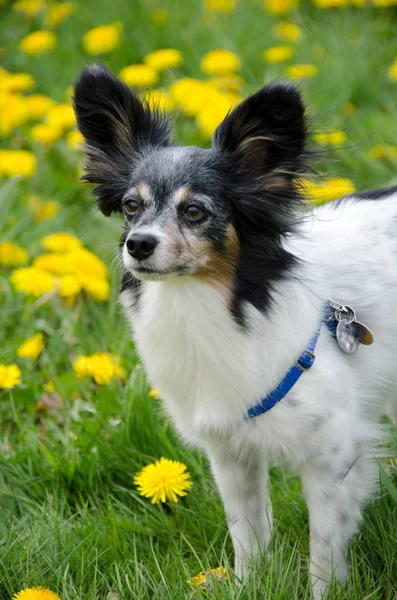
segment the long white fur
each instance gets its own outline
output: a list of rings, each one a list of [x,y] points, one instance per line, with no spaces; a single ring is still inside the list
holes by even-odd
[[[250,327],[248,333],[238,328],[228,312],[227,299],[220,290],[189,276],[163,281],[143,282],[139,307],[134,313],[128,290],[122,293],[122,302],[132,326],[134,338],[152,384],[157,389],[181,436],[188,442],[199,446],[207,453],[223,500],[235,551],[236,573],[241,577],[255,557],[266,549],[271,533],[271,506],[267,490],[267,462],[290,465],[301,477],[310,516],[310,542],[311,568],[315,599],[321,597],[332,574],[344,581],[347,575],[347,544],[358,528],[363,504],[371,495],[377,480],[376,445],[384,439],[383,429],[378,425],[378,416],[387,411],[397,418],[397,194],[386,199],[370,201],[345,201],[336,206],[325,205],[306,217],[299,232],[288,240],[288,247],[302,262],[288,280],[278,285],[271,312],[265,316],[249,304],[245,307]],[[371,328],[375,340],[373,346],[361,346],[355,355],[344,354],[324,326],[317,346],[315,363],[283,400],[270,411],[247,422],[242,418],[247,408],[255,404],[275,387],[306,346],[320,319],[324,302],[331,299],[354,306],[358,319]]]

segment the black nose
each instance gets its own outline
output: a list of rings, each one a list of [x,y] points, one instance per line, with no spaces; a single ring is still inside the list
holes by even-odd
[[[136,234],[127,239],[126,243],[129,254],[133,257],[138,260],[142,260],[152,255],[155,249],[158,244],[158,239],[152,235],[146,234]]]

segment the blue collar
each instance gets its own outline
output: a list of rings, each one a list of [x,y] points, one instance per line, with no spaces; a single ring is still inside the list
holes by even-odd
[[[330,307],[328,303],[324,306],[324,312],[317,330],[309,342],[306,348],[299,357],[281,381],[277,387],[255,405],[249,408],[244,416],[245,420],[258,416],[268,411],[284,398],[287,394],[297,382],[301,376],[313,366],[315,359],[314,353],[322,325],[324,321],[334,337],[335,335],[335,323],[329,319],[329,313]]]

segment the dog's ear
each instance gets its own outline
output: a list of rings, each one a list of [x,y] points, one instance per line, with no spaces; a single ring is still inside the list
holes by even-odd
[[[128,187],[134,163],[137,157],[149,147],[159,147],[168,145],[170,141],[170,128],[167,119],[159,112],[150,110],[130,89],[103,66],[92,65],[84,69],[74,88],[74,107],[78,127],[85,140],[84,148],[86,156],[84,180],[96,184],[94,192],[97,197],[100,210],[108,217],[113,211],[121,211],[121,201]]]
[[[229,113],[213,134],[213,147],[235,154],[239,170],[257,180],[263,180],[263,184],[274,189],[290,184],[294,176],[303,171],[303,160],[307,130],[303,104],[299,92],[292,86],[282,82],[273,82],[245,100]]]

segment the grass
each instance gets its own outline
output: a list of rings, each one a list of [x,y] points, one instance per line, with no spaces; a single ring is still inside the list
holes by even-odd
[[[63,600],[136,599],[176,600],[206,595],[185,583],[199,571],[222,564],[229,567],[233,557],[221,503],[203,455],[181,445],[162,412],[160,403],[148,397],[148,387],[117,302],[118,269],[113,265],[111,301],[100,305],[86,298],[70,309],[55,298],[41,307],[13,291],[7,270],[0,271],[0,363],[14,363],[16,349],[23,339],[39,330],[46,335],[46,348],[36,364],[22,363],[24,385],[0,394],[0,598],[6,600],[25,586],[42,585],[57,592]],[[395,182],[396,159],[374,160],[367,153],[376,144],[397,144],[397,84],[388,79],[388,67],[394,59],[397,23],[393,9],[366,8],[323,11],[307,3],[291,17],[305,32],[293,62],[314,63],[320,68],[318,76],[300,84],[316,129],[345,129],[348,141],[344,148],[320,155],[318,167],[323,175],[350,177],[359,190]],[[38,91],[64,102],[64,93],[89,58],[82,52],[81,37],[92,25],[123,21],[124,31],[120,49],[101,59],[116,72],[155,48],[176,47],[184,53],[184,70],[163,76],[164,85],[183,74],[198,77],[201,54],[216,47],[230,48],[241,57],[246,94],[284,72],[284,65],[262,65],[260,51],[276,43],[270,29],[277,20],[264,12],[261,2],[241,0],[235,11],[227,15],[205,16],[200,2],[168,0],[160,4],[168,10],[167,24],[156,28],[149,17],[155,1],[87,0],[57,29],[58,49],[39,57],[26,57],[17,49],[20,40],[41,23],[20,17],[6,4],[0,11],[4,66],[11,71],[25,71],[34,75]],[[39,169],[29,181],[2,180],[0,239],[12,239],[37,255],[41,236],[54,231],[72,231],[111,267],[116,254],[121,220],[101,217],[78,179],[79,156],[61,140],[48,150],[32,143],[25,129],[2,141],[2,147],[30,147],[39,158]],[[273,467],[270,475],[276,520],[272,560],[260,563],[254,576],[239,588],[231,582],[214,582],[208,594],[214,599],[309,599],[307,514],[297,477]],[[397,587],[397,506],[393,467],[390,463],[379,487],[379,498],[366,510],[361,532],[351,545],[352,574],[346,587],[333,587],[331,599],[396,599]],[[153,505],[138,495],[132,481],[135,472],[160,456],[182,460],[188,467],[194,483],[190,494],[174,507]],[[128,375],[125,385],[120,382],[98,387],[75,377],[70,364],[75,356],[99,350],[121,354]],[[54,220],[37,223],[23,201],[27,193],[56,198],[63,206]],[[52,379],[63,404],[45,414],[34,411],[46,379]],[[184,143],[205,143],[192,120],[177,118],[177,138]],[[343,116],[343,106],[350,101],[358,108],[352,117]],[[395,435],[391,452],[396,454],[397,440]]]

